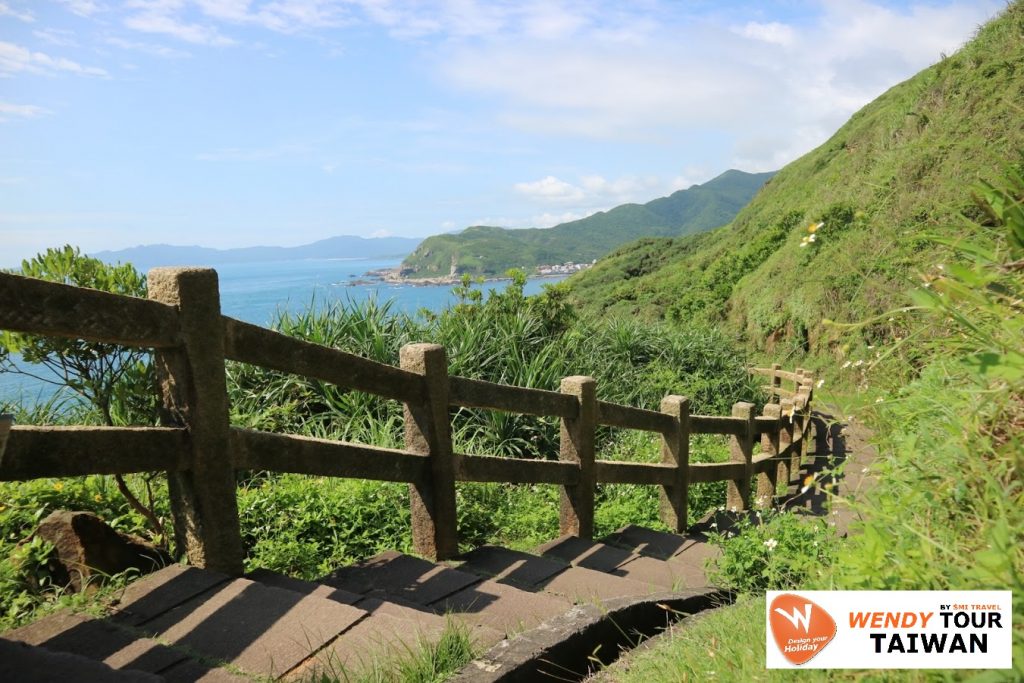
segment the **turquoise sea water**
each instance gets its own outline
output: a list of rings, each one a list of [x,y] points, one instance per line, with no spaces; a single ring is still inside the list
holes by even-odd
[[[352,285],[369,271],[398,266],[401,260],[313,260],[213,265],[219,274],[222,314],[267,327],[278,310],[296,311],[337,301],[361,301],[374,297],[380,302],[392,300],[396,310],[413,314],[422,309],[437,311],[455,302],[450,285],[432,285],[420,286],[379,282]],[[0,373],[0,400],[32,403],[52,396],[52,388],[45,383],[18,374]],[[544,284],[553,283],[565,278],[537,278],[528,281],[524,291],[528,294],[540,293]],[[486,291],[505,288],[506,282],[487,282],[481,287]]]

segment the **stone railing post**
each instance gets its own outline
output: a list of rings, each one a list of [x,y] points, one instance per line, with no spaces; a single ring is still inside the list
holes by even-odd
[[[733,405],[732,418],[742,418],[745,422],[745,429],[743,434],[732,437],[730,446],[731,454],[730,461],[745,464],[744,471],[741,479],[727,481],[727,509],[745,510],[750,508],[750,483],[753,473],[752,459],[755,436],[755,426],[754,405],[746,402],[739,402]]]
[[[660,519],[673,533],[684,533],[687,527],[689,475],[689,420],[690,408],[689,399],[681,396],[669,395],[661,401],[661,412],[673,416],[674,431],[662,435],[661,455],[663,463],[673,465],[676,469],[672,486],[662,486],[660,494]]]
[[[418,554],[435,561],[449,559],[458,554],[457,520],[455,490],[455,466],[448,409],[449,382],[445,347],[434,344],[408,344],[400,350],[400,367],[424,377],[425,396],[422,403],[406,403],[404,407],[405,450],[429,456],[430,466],[425,479],[410,485],[413,547]]]
[[[578,414],[574,419],[562,418],[560,434],[560,461],[578,464],[580,471],[578,484],[562,487],[560,506],[560,533],[573,535],[590,540],[593,535],[594,502],[596,481],[595,464],[595,431],[597,423],[596,382],[593,378],[584,376],[573,376],[562,379],[560,392],[575,397],[578,403]]]
[[[780,402],[783,422],[780,434],[780,452],[789,448],[796,436],[796,411],[793,399],[785,399]],[[787,485],[792,482],[794,477],[799,476],[800,466],[800,460],[798,451],[792,450],[788,458],[783,459],[786,469],[786,480]]]
[[[763,416],[779,420],[778,426],[772,431],[763,433],[761,444],[762,452],[771,456],[770,467],[757,475],[757,488],[755,501],[759,507],[767,507],[772,505],[776,494],[778,478],[782,470],[782,463],[779,459],[780,447],[780,434],[783,429],[781,422],[781,414],[782,410],[780,404],[766,404],[763,410]]]
[[[772,372],[771,383],[772,388],[777,390],[781,388],[782,381],[782,377],[778,374],[782,366],[778,363],[774,363],[771,367]],[[781,399],[781,395],[774,393],[769,397],[770,403],[778,403]]]
[[[192,565],[237,576],[243,573],[243,556],[237,505],[235,475],[229,451],[229,408],[226,387],[223,332],[217,272],[211,269],[185,268],[157,268],[150,271],[148,277],[149,298],[178,307],[181,346],[171,349],[159,349],[154,352],[154,362],[160,383],[163,402],[162,422],[166,425],[188,428],[190,447],[187,470],[169,473],[168,484],[177,548],[185,551]]]
[[[809,451],[808,446],[810,426],[809,402],[809,394],[805,384],[801,384],[794,400],[795,405],[794,426],[799,438],[798,443],[798,452],[799,462],[803,462],[803,458]]]

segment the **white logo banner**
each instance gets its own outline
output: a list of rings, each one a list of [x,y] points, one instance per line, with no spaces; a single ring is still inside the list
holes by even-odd
[[[766,610],[766,659],[768,668],[937,669],[1008,669],[1012,667],[1012,593],[1006,591],[768,591]]]

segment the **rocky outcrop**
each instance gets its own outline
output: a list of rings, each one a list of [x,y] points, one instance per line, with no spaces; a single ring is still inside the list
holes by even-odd
[[[132,569],[144,574],[154,571],[172,562],[172,558],[164,551],[159,549],[137,536],[117,532],[96,515],[89,512],[59,510],[50,514],[40,524],[34,536],[53,544],[54,552],[49,566],[56,584],[67,586],[70,591],[79,592],[91,585],[102,582],[105,578]]]

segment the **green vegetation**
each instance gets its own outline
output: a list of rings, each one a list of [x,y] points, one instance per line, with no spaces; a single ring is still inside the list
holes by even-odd
[[[734,400],[759,398],[756,382],[747,375],[744,355],[725,337],[709,328],[676,329],[619,321],[607,324],[579,319],[557,292],[529,298],[523,296],[524,277],[518,273],[510,286],[483,301],[476,290],[463,287],[461,303],[439,314],[420,317],[398,315],[386,304],[341,305],[280,316],[275,326],[287,334],[397,365],[400,346],[411,341],[432,341],[446,345],[452,374],[555,390],[563,376],[595,373],[600,398],[655,409],[666,393],[691,395],[695,412],[725,414]],[[251,472],[239,474],[238,498],[247,569],[262,567],[309,579],[387,549],[409,550],[411,544],[407,486],[389,483]],[[228,380],[233,422],[240,426],[399,447],[403,437],[400,404],[316,381],[231,363]],[[144,534],[144,515],[117,495],[116,480],[106,477],[0,484],[0,628],[22,623],[60,599],[60,588],[34,577],[45,574],[46,548],[17,545],[29,536],[39,519],[60,507],[94,511],[120,530]],[[558,535],[558,488],[548,485],[459,484],[460,539],[466,548],[492,542],[526,550]],[[557,457],[557,421],[478,410],[457,410],[452,417],[456,452],[527,458]],[[597,533],[607,533],[629,522],[659,527],[657,492],[653,487],[599,486],[596,519]],[[660,458],[657,436],[609,429],[600,434],[602,458],[655,461]],[[99,424],[104,418],[93,405],[52,403],[28,414],[18,406],[0,406],[0,411],[14,410],[20,424],[54,423]],[[154,516],[165,521],[169,516],[163,478],[127,477],[127,484],[150,495]],[[691,495],[691,514],[696,517],[724,501],[724,485],[704,485]],[[704,437],[693,445],[693,460],[722,460],[728,457],[724,438]]]
[[[0,331],[0,371],[28,373],[43,381],[69,388],[96,408],[104,424],[111,425],[153,418],[155,401],[153,374],[145,351],[106,344]],[[129,264],[110,266],[81,254],[77,248],[65,246],[59,249],[50,249],[24,262],[18,274],[70,285],[92,288],[123,295],[146,297],[146,278]],[[19,354],[29,363],[46,368],[38,372],[20,369],[11,362],[11,354]]]
[[[984,221],[965,228],[968,234],[955,244],[944,240],[961,258],[933,268],[909,295],[915,304],[898,322],[913,331],[912,341],[895,342],[879,354],[856,379],[867,402],[853,408],[876,427],[882,457],[873,466],[877,482],[855,506],[862,514],[853,536],[837,548],[823,536],[817,526],[787,513],[762,524],[747,524],[725,544],[715,578],[753,596],[766,589],[931,590],[1012,590],[1014,598],[1013,671],[996,673],[983,680],[1019,680],[1024,677],[1024,486],[1021,476],[1024,455],[1024,358],[1020,351],[1024,320],[1024,176],[1019,168],[1009,168],[1005,183],[979,185],[977,199]],[[648,652],[614,668],[614,680],[676,681],[704,679],[712,669],[719,680],[793,680],[794,672],[764,671],[764,599],[755,597],[709,616],[692,629],[681,630]],[[942,677],[927,672],[878,672],[877,680],[931,680]],[[859,671],[801,672],[814,680],[861,679]],[[914,380],[903,382],[905,371],[892,372],[912,360],[925,364]],[[699,652],[717,649],[714,664]]]
[[[855,114],[830,140],[780,171],[729,226],[710,233],[676,239],[644,240],[625,246],[566,283],[572,299],[585,311],[691,323],[695,320],[723,322],[754,349],[768,352],[778,361],[786,351],[836,352],[904,334],[884,319],[859,330],[860,339],[826,326],[823,320],[864,320],[899,305],[909,277],[922,265],[944,261],[949,248],[927,238],[934,233],[956,238],[962,228],[961,215],[980,216],[964,184],[999,175],[1001,162],[1024,146],[1024,6],[1016,1],[960,51],[893,88]],[[814,244],[799,247],[808,225],[824,221]]]
[[[510,230],[486,226],[472,226],[457,234],[433,236],[423,241],[402,264],[402,274],[416,278],[467,274],[474,275],[498,275],[513,267],[531,272],[539,265],[561,264],[567,262],[588,263],[607,254],[620,245],[640,237],[655,236],[676,237],[711,229],[729,222],[771,177],[771,173],[752,174],[731,170],[705,183],[644,204],[627,204],[578,220],[543,229]]]
[[[309,683],[440,683],[471,661],[475,652],[472,639],[465,624],[450,618],[443,632],[436,642],[424,640],[413,646],[402,646],[384,654],[379,653],[371,659],[347,666],[329,660],[319,672],[302,680]]]

